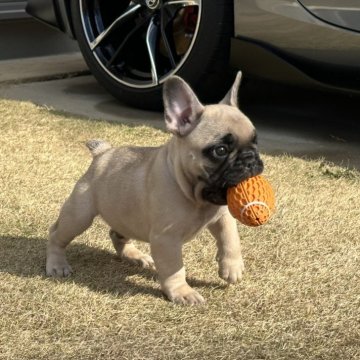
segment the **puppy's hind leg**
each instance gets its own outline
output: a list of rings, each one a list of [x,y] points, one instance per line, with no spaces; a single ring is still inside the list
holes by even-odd
[[[136,248],[131,242],[131,240],[125,238],[121,235],[111,229],[109,233],[111,239],[115,249],[117,253],[120,258],[140,266],[144,268],[154,268],[154,262],[151,256],[145,254]]]
[[[49,276],[57,276],[64,277],[68,276],[73,272],[67,261],[65,253],[65,248],[75,237],[83,232],[91,225],[94,218],[97,214],[95,208],[93,198],[88,184],[84,181],[80,180],[76,185],[71,195],[65,202],[61,209],[58,219],[51,227],[49,233],[49,239],[47,247],[46,274]]]

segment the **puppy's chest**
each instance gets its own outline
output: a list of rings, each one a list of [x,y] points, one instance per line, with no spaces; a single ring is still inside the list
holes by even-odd
[[[202,210],[194,211],[191,216],[190,216],[181,224],[179,223],[178,225],[180,229],[179,230],[182,234],[183,239],[185,242],[189,241],[195,237],[198,233],[211,223],[217,220],[219,216],[219,211],[212,209],[210,210]]]

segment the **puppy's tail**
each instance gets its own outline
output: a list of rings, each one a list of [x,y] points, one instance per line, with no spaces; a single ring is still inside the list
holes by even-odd
[[[86,143],[87,148],[89,149],[93,157],[94,157],[103,153],[112,147],[111,146],[111,145],[105,141],[96,139],[95,140],[91,140]]]

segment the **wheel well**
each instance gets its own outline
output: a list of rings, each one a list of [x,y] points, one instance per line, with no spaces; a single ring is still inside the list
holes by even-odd
[[[57,15],[58,20],[59,18],[59,26],[61,30],[67,34],[72,38],[76,38],[73,27],[73,23],[70,5],[71,0],[54,0],[54,5]]]

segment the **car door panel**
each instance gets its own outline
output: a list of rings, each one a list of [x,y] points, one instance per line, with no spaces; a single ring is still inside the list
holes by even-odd
[[[360,34],[356,32],[337,27],[321,20],[312,14],[296,0],[235,0],[235,37],[244,41],[250,42],[270,51],[285,60],[313,78],[323,82],[331,83],[349,88],[357,88],[360,81],[360,64],[358,60],[360,56]]]
[[[357,0],[298,0],[307,10],[318,18],[332,24],[348,29],[356,31],[360,31],[360,2]]]

